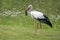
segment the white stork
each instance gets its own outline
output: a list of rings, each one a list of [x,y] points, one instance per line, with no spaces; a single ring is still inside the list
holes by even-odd
[[[26,10],[25,10],[25,15],[27,15],[28,12],[32,18],[36,20],[36,30],[35,30],[34,34],[37,32],[37,28],[38,28],[38,22],[40,22],[40,29],[41,29],[41,33],[42,33],[42,26],[41,26],[41,22],[44,23],[50,26],[50,27],[52,27],[52,25],[51,22],[49,21],[49,18],[41,12],[37,11],[31,9],[33,9],[33,6],[32,5],[30,5],[26,8]],[[37,21],[38,21],[38,22]]]

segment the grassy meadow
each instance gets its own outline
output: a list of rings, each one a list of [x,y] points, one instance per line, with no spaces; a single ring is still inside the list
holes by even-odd
[[[59,7],[60,3],[60,0],[0,0],[0,40],[60,40],[60,5]],[[51,28],[47,25],[43,23],[42,24],[43,30],[42,31],[42,35],[40,32],[40,27],[38,27],[38,30],[36,35],[33,35],[34,29],[35,31],[35,27],[36,23],[35,25],[35,20],[31,19],[31,17],[27,16],[25,16],[24,12],[26,7],[30,4],[32,4],[35,11],[36,10],[37,10],[44,13],[44,14],[48,16],[51,21],[53,25],[53,28]]]

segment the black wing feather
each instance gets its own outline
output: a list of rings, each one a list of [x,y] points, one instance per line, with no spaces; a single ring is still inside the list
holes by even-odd
[[[52,25],[48,17],[44,15],[42,15],[46,18],[42,19],[38,18],[37,20],[50,26],[51,28],[52,26]]]

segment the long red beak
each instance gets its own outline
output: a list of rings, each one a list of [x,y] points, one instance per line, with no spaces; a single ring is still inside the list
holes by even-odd
[[[27,16],[28,15],[27,12],[30,8],[27,8],[25,11],[25,15]]]

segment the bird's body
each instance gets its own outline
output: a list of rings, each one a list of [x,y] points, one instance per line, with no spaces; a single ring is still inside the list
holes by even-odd
[[[30,13],[33,18],[37,19],[38,18],[43,19],[44,18],[43,13],[42,13],[38,11],[31,11]]]
[[[52,25],[48,17],[41,12],[33,10],[32,9],[32,5],[29,5],[25,12],[27,16],[27,13],[29,13],[32,18],[39,21],[40,22],[40,26],[41,26],[41,22],[46,24],[50,26],[51,28],[52,26]],[[41,29],[43,28],[41,27],[40,27]],[[37,23],[37,25],[38,25],[38,24]]]
[[[37,11],[31,11],[27,13],[30,13],[30,16],[34,19],[38,20],[40,22],[45,23],[51,26],[52,28],[52,26],[51,22],[50,22],[48,17],[46,16],[41,12]]]

